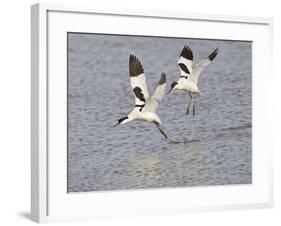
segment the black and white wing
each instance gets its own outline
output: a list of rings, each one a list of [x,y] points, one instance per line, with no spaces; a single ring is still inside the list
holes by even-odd
[[[166,74],[164,73],[162,73],[159,81],[158,82],[157,86],[153,94],[147,102],[143,110],[145,112],[155,112],[155,111],[163,97],[165,93],[166,81]]]
[[[218,48],[216,48],[208,57],[203,60],[198,64],[195,66],[191,75],[191,76],[188,78],[196,84],[198,83],[198,79],[200,75],[204,69],[206,67],[215,59],[218,53]]]
[[[180,55],[178,62],[178,66],[180,71],[180,75],[184,77],[189,77],[189,76],[192,72],[193,54],[193,53],[189,46],[184,46],[184,47]]]
[[[141,63],[137,57],[133,55],[130,55],[129,62],[129,69],[130,83],[135,96],[135,107],[139,107],[141,111],[144,106],[146,102],[149,98],[149,95],[146,82],[146,77]]]

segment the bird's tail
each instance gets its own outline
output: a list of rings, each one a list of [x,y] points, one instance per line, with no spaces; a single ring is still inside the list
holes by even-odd
[[[202,91],[198,89],[198,96],[202,96],[204,94],[201,92]]]

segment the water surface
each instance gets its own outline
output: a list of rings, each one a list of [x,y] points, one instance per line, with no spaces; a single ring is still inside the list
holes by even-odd
[[[68,191],[72,192],[173,187],[242,184],[252,183],[252,156],[251,147],[252,127],[251,123],[252,117],[251,64],[252,42],[189,39],[159,38],[68,33]],[[204,95],[197,100],[196,116],[185,115],[188,98],[184,92],[176,91],[164,97],[157,111],[162,121],[162,125],[172,142],[166,142],[154,124],[143,122],[133,122],[117,127],[112,127],[120,117],[127,116],[134,104],[134,97],[129,83],[128,68],[129,55],[134,54],[141,60],[147,79],[149,89],[151,94],[163,71],[167,74],[168,88],[172,82],[178,80],[179,72],[177,66],[177,60],[183,46],[189,43],[193,51],[195,64],[212,52],[215,48],[219,46],[219,54],[212,64],[207,67],[199,79],[199,86]]]

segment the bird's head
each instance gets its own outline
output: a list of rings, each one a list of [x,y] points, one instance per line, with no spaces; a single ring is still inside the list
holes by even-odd
[[[129,121],[129,120],[128,116],[124,117],[123,117],[119,119],[118,118],[118,123],[113,126],[114,127],[120,124],[123,124]]]
[[[167,92],[169,93],[174,89],[176,89],[178,84],[177,82],[173,82],[171,85],[171,87],[169,91]]]

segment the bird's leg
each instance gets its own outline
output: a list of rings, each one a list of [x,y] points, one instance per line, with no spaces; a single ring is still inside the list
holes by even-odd
[[[193,107],[193,115],[195,115],[195,98],[194,96]]]
[[[190,97],[189,103],[186,111],[186,115],[190,114],[189,113],[189,108],[193,98],[192,99],[192,95],[189,93],[188,93]]]
[[[154,121],[155,126],[156,125],[160,132],[165,138],[166,139],[168,139],[168,137],[165,133],[161,128],[159,124],[159,123]]]
[[[189,113],[189,109],[191,102],[190,100],[186,111],[186,115],[190,114]]]

